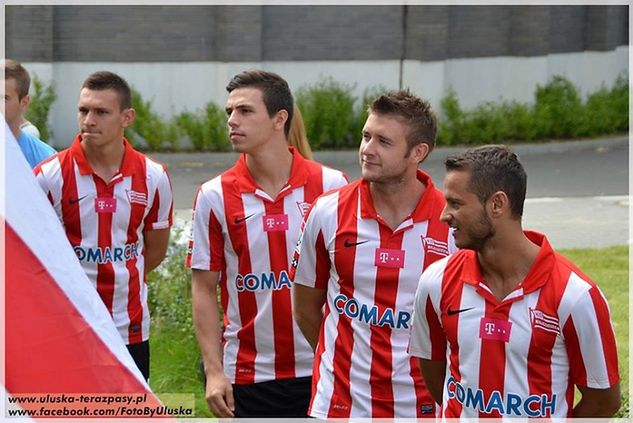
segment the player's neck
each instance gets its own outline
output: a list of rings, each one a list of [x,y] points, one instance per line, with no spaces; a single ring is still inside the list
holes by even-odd
[[[250,173],[257,185],[261,189],[274,199],[286,185],[290,177],[293,158],[287,147],[285,140],[271,140],[268,144],[257,150],[246,155],[246,163]]]
[[[121,142],[114,142],[101,145],[95,145],[92,143],[82,142],[82,147],[85,153],[86,158],[95,174],[96,174],[107,183],[118,173],[124,157],[125,147],[122,139]]]
[[[422,182],[415,177],[406,176],[400,181],[386,184],[382,183],[370,182],[370,189],[375,209],[378,214],[393,231],[406,219],[413,213],[425,191],[426,187]]]
[[[20,122],[17,118],[16,121],[11,123],[8,125],[12,133],[16,140],[17,141],[20,136],[21,132],[20,126]]]
[[[519,222],[518,227],[514,227],[510,230],[498,230],[493,238],[489,240],[484,248],[478,253],[478,257],[484,279],[486,283],[496,297],[501,300],[516,288],[525,278],[528,274],[538,254],[539,247],[528,239],[523,233]]]

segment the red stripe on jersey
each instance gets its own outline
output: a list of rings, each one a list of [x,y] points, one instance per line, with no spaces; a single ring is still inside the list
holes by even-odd
[[[429,327],[429,334],[431,342],[431,360],[444,361],[446,360],[446,340],[444,332],[440,322],[434,310],[430,296],[427,296],[425,310],[426,320]]]
[[[295,378],[295,361],[292,313],[287,312],[291,309],[291,289],[272,290],[272,305],[273,333],[275,353],[275,379]],[[268,231],[267,236],[270,261],[270,270],[278,277],[283,272],[287,272],[288,268],[286,245],[286,231]],[[285,215],[283,198],[274,203],[264,202],[266,215]]]
[[[580,342],[573,322],[573,318],[570,315],[562,329],[565,341],[565,345],[568,355],[570,367],[570,378],[573,383],[579,386],[587,386],[587,374],[585,365],[581,353]],[[570,415],[573,408],[574,399],[572,391],[571,398],[568,394],[566,397],[569,414]]]
[[[321,230],[317,236],[316,245],[316,269],[315,273],[316,275],[315,288],[320,289],[327,289],[331,265],[330,258],[326,248],[323,234]]]
[[[460,265],[450,265],[457,256],[463,261],[464,255],[458,255],[450,258],[445,268],[442,283],[442,294],[440,300],[440,311],[444,317],[442,321],[447,341],[450,343],[449,372],[456,380],[461,380],[460,363],[459,355],[460,349],[458,342],[458,330],[460,314],[450,316],[446,313],[449,308],[456,309],[460,308],[464,285],[463,283],[458,284],[452,283],[460,272]],[[450,417],[459,418],[462,410],[462,405],[457,401],[449,401],[444,412],[446,417]]]
[[[325,326],[323,322],[327,321],[328,316],[329,318],[330,310],[326,300],[325,306],[324,317],[323,317],[319,332],[319,342],[318,342],[315,350],[311,385],[311,391],[312,393],[308,410],[308,416],[312,413],[312,409],[313,405],[316,395],[313,394],[317,392],[317,387],[320,380],[320,374],[321,358],[325,351]]]
[[[323,169],[320,165],[319,167],[314,167],[313,174],[310,175],[310,178],[314,178],[314,180],[318,180],[320,183],[307,183],[303,186],[304,190],[304,201],[311,204],[315,201],[317,197],[323,193]]]
[[[240,342],[236,359],[236,365],[235,384],[253,384],[255,380],[255,362],[257,351],[255,340],[255,320],[257,313],[256,294],[245,290],[237,294],[241,326],[237,333],[237,337]],[[236,192],[233,179],[222,178],[222,191],[226,214],[228,233],[233,249],[238,255],[238,263],[237,270],[239,274],[245,275],[252,272],[252,264],[249,250],[247,230],[244,220],[245,214],[243,202],[240,193]],[[228,280],[221,287],[226,290],[226,283],[234,282]],[[235,218],[243,219],[240,223],[235,223]]]
[[[530,395],[537,395],[546,394],[548,398],[552,398],[552,356],[557,336],[554,332],[544,330],[532,325],[530,344],[528,348],[527,363],[527,376]],[[541,290],[537,301],[534,308],[550,316],[556,316],[562,296],[556,294],[553,289],[555,285],[550,283],[544,286]],[[561,279],[567,284],[570,274],[569,270],[565,269],[566,274],[561,275]],[[551,409],[545,408],[547,415],[542,417],[550,417]],[[573,387],[570,385],[571,392],[573,396]]]
[[[610,386],[613,386],[619,379],[618,362],[616,344],[614,333],[611,325],[609,312],[607,304],[595,285],[589,291],[597,317],[605,360]]]
[[[134,257],[125,263],[129,275],[128,290],[128,314],[130,322],[128,326],[128,344],[135,344],[143,342],[142,324],[143,320],[143,307],[141,299],[141,284],[145,284],[145,275],[140,275],[137,266],[138,258]],[[126,245],[130,245],[138,241],[138,235],[136,229],[140,227],[145,211],[145,205],[130,202],[130,217],[128,225]],[[143,193],[149,199],[146,182],[147,178],[133,177],[131,186],[131,190],[138,193]],[[137,160],[139,168],[136,171],[142,175],[146,175],[146,163],[143,158],[142,160]],[[157,211],[160,202],[158,194],[157,189],[154,203]],[[153,221],[156,221],[157,216],[154,216]],[[142,252],[145,254],[145,247]]]
[[[113,267],[111,262],[97,264],[97,278],[96,283],[98,292],[111,315],[113,311],[113,300],[115,284]],[[111,247],[112,243],[111,229],[113,213],[97,213],[98,227],[98,247],[103,251]],[[114,198],[114,185],[108,186],[98,175],[93,175],[93,180],[95,184],[98,198],[104,197],[109,198]]]
[[[480,339],[481,347],[481,357],[486,357],[486,360],[481,360],[479,368],[479,387],[484,391],[484,404],[487,404],[492,392],[498,390],[504,386],[505,376],[505,365],[491,367],[488,360],[498,363],[506,363],[506,355],[505,351],[506,345],[506,341],[486,339]],[[497,306],[487,299],[485,306],[485,317],[505,321],[509,321],[509,311],[512,303],[507,303]],[[489,413],[480,412],[478,416],[488,418],[499,418],[501,415],[498,410],[494,410]]]
[[[391,337],[392,329],[387,325],[380,326],[371,325],[370,343],[372,352],[372,360],[369,380],[372,394],[372,417],[379,418],[394,417],[394,405],[393,386],[391,382],[391,377],[393,370],[392,362]],[[388,308],[396,314],[396,300],[398,288],[400,268],[394,267],[384,267],[378,266],[376,272],[376,278],[374,288],[374,303],[378,308],[378,315],[382,316]],[[396,250],[401,250],[404,231],[394,232],[383,223],[379,223],[380,248]]]
[[[341,278],[339,282],[340,292],[348,298],[354,298],[354,266],[356,254],[356,246],[345,247],[345,241],[353,242],[358,239],[352,239],[352,235],[357,236],[357,222],[358,196],[357,191],[353,190],[350,195],[342,195],[339,191],[338,204],[337,225],[339,229],[335,241],[335,248],[337,252],[334,256],[334,264]],[[350,318],[344,314],[339,314],[339,319],[337,325],[337,335],[333,353],[334,379],[332,397],[328,412],[328,418],[346,418],[350,416],[352,404],[351,400],[350,383],[351,355],[354,342]],[[346,235],[338,235],[342,232]]]
[[[155,192],[154,202],[153,200],[152,206],[147,215],[144,222],[146,226],[150,225],[154,222],[158,222],[158,215],[160,204],[160,196],[158,188]],[[143,192],[146,194],[146,198],[149,198],[146,187],[144,186],[141,192]],[[145,172],[145,163],[143,160],[143,172]],[[172,215],[170,211],[170,216]],[[134,179],[136,178],[131,178]],[[135,203],[130,203],[133,204]]]
[[[82,236],[76,234],[81,234],[80,203],[78,195],[75,173],[75,164],[67,150],[58,154],[62,176],[61,199],[61,206],[65,232],[72,246],[74,247],[81,244]]]

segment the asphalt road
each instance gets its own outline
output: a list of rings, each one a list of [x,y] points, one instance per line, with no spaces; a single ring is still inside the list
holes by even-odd
[[[556,248],[604,246],[629,243],[629,144],[627,136],[602,139],[511,146],[519,156],[528,174],[528,196],[524,216],[524,227],[546,232]],[[199,185],[230,167],[238,157],[235,153],[172,153],[150,155],[168,167],[175,195],[175,206],[178,218],[185,221],[189,219],[194,195]],[[315,152],[315,160],[348,173],[351,181],[359,177],[357,151],[333,152]],[[421,168],[430,173],[439,188],[444,174],[443,161],[447,155],[464,148],[436,148]]]

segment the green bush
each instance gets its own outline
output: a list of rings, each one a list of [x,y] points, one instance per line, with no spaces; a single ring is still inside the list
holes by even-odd
[[[447,95],[441,101],[442,116],[438,133],[438,145],[477,144],[564,138],[584,137],[609,134],[628,131],[628,82],[624,76],[619,77],[612,89],[602,88],[588,96],[586,102],[582,101],[579,91],[571,82],[561,76],[556,76],[545,86],[537,86],[534,104],[530,105],[512,101],[505,101],[500,103],[486,102],[470,110],[463,110],[460,106],[454,90],[450,87]]]
[[[167,253],[167,257],[159,267],[148,275],[148,304],[153,324],[169,328],[178,333],[180,337],[194,339],[191,305],[191,271],[184,266],[187,253],[186,247],[182,242],[178,242],[182,236],[182,229],[172,229],[171,238]]]
[[[44,141],[50,140],[53,135],[53,133],[48,124],[48,117],[52,104],[57,98],[54,86],[52,85],[45,85],[34,73],[32,78],[33,94],[31,97],[31,101],[25,113],[25,118],[35,125],[40,132],[40,139]]]
[[[380,86],[370,87],[365,89],[361,98],[360,101],[355,104],[352,125],[350,134],[351,140],[350,148],[357,148],[360,142],[362,130],[368,117],[367,108],[371,102],[383,93],[387,91],[386,87]]]
[[[227,120],[225,111],[212,102],[208,102],[202,111],[193,112],[183,112],[176,116],[174,120],[176,125],[182,133],[188,136],[195,150],[222,151],[227,151],[231,145],[228,136],[226,121]]]
[[[455,145],[463,138],[462,133],[462,122],[464,118],[464,113],[461,108],[455,92],[453,88],[449,87],[447,95],[441,100],[441,108],[443,115],[438,130],[437,140],[438,144],[447,145]]]
[[[145,101],[139,92],[132,88],[132,106],[136,112],[136,116],[132,125],[126,131],[126,135],[132,144],[138,147],[141,143],[141,139],[145,141],[148,149],[156,151],[162,150],[164,142],[168,141],[173,149],[179,149],[178,141],[179,137],[176,129],[170,122],[165,122],[161,116],[153,110],[152,104],[150,100]]]
[[[354,123],[354,109],[355,99],[352,93],[354,86],[337,82],[330,78],[325,78],[313,85],[304,86],[298,89],[295,95],[297,104],[300,109],[304,119],[307,135],[313,149],[344,149],[356,146],[357,136],[351,133]]]

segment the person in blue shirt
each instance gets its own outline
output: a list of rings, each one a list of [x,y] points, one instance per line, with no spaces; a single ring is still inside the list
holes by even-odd
[[[35,136],[21,130],[22,116],[30,101],[30,97],[28,93],[30,84],[30,77],[27,71],[19,62],[10,59],[6,59],[3,64],[3,81],[5,88],[4,100],[5,102],[5,119],[29,165],[33,168],[43,160],[57,153],[52,147],[45,143]]]

